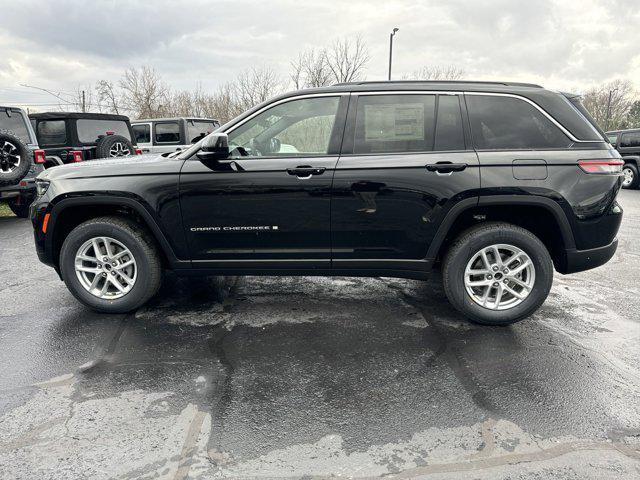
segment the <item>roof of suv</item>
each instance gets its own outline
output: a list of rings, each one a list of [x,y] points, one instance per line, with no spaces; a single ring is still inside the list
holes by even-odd
[[[543,88],[542,86],[534,84],[517,82],[483,81],[453,80],[395,80],[393,81],[364,81],[337,83],[331,86],[334,87],[357,86],[365,86],[370,87],[380,85],[386,87],[390,85],[396,86],[401,85],[409,85],[413,86],[424,85],[431,87],[436,87],[439,85],[446,85],[447,87],[456,86],[469,86],[474,89],[484,86],[501,86],[514,87]]]
[[[131,120],[131,123],[151,122],[166,121],[175,121],[177,120],[196,121],[217,122],[218,120],[211,118],[189,117],[166,117],[164,118],[151,118]]]
[[[116,120],[129,121],[129,117],[122,115],[95,113],[69,112],[45,112],[41,113],[29,114],[30,118],[42,120],[44,119],[48,120],[53,119],[81,119],[104,120]]]
[[[640,128],[633,128],[631,129],[625,129],[619,130],[607,131],[604,133],[609,134],[618,134],[630,132],[636,132],[640,131]]]

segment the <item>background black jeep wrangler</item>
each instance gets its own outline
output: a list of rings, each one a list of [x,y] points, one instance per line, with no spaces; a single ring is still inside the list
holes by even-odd
[[[31,122],[36,133],[39,144],[46,152],[46,168],[53,166],[93,159],[102,158],[131,156],[136,154],[136,150],[133,132],[128,117],[120,115],[89,113],[49,112],[30,115]]]

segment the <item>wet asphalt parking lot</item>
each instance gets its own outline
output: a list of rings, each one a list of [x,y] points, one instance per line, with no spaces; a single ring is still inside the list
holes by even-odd
[[[29,221],[0,217],[0,479],[91,479],[283,478],[370,477],[461,479],[640,479],[640,191],[622,191],[619,199],[625,211],[618,252],[610,263],[598,269],[566,277],[557,274],[548,302],[531,318],[506,329],[471,325],[446,303],[439,279],[427,282],[382,278],[260,278],[193,280],[168,278],[160,294],[146,307],[127,315],[94,314],[75,301],[53,270],[37,262]]]

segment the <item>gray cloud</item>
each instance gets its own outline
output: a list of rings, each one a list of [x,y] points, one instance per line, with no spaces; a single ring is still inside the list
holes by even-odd
[[[371,51],[368,79],[385,79],[389,30],[395,26],[401,27],[395,41],[394,70],[397,77],[426,65],[458,65],[471,77],[482,79],[507,79],[540,82],[552,88],[582,90],[594,83],[617,77],[640,78],[640,34],[634,26],[640,19],[636,0],[479,0],[417,1],[405,0],[297,1],[291,0],[251,1],[247,0],[123,1],[22,0],[2,6],[3,28],[0,34],[0,50],[5,61],[0,63],[0,101],[11,101],[19,83],[31,83],[62,90],[72,90],[81,84],[91,84],[102,78],[116,79],[126,67],[145,64],[152,65],[176,88],[192,88],[197,82],[209,89],[231,79],[242,69],[252,66],[271,66],[286,76],[290,60],[303,48],[326,45],[339,36],[362,34]],[[44,97],[23,95],[35,102]]]

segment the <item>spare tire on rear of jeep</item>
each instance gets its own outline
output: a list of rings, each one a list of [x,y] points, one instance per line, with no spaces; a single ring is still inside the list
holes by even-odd
[[[118,135],[108,135],[100,138],[97,143],[96,158],[114,158],[135,155],[135,150],[131,142],[125,137]]]
[[[0,187],[15,185],[27,175],[32,163],[32,154],[25,144],[10,130],[0,129]]]

